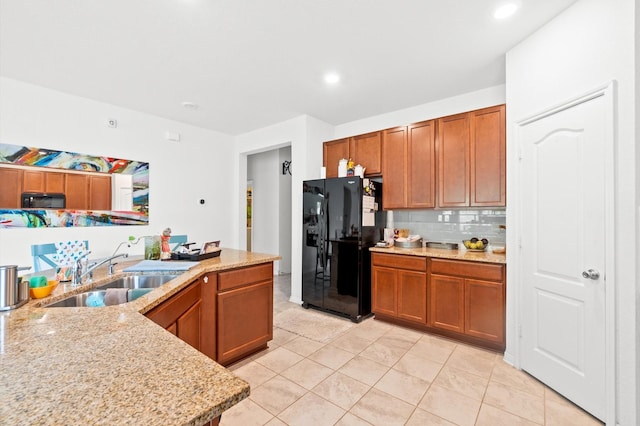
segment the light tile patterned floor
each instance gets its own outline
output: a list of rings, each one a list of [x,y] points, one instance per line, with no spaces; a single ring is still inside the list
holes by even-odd
[[[223,414],[221,426],[278,425],[461,425],[505,426],[518,425],[548,425],[577,426],[602,425],[600,422],[530,376],[506,364],[498,354],[431,335],[395,326],[368,318],[359,324],[351,325],[327,342],[325,326],[321,338],[313,339],[313,328],[297,334],[274,325],[274,338],[268,349],[230,367],[233,372],[251,383],[251,396]],[[275,277],[274,300],[274,315],[290,310],[308,322],[310,313],[316,314],[318,321],[332,322],[339,317],[306,310],[288,301],[290,293],[290,275]]]

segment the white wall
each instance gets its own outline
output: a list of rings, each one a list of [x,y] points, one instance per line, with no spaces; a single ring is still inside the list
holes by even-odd
[[[587,92],[612,80],[617,82],[615,127],[617,131],[615,166],[615,271],[607,271],[608,276],[615,279],[616,288],[617,410],[617,422],[622,425],[638,425],[638,359],[637,326],[638,239],[632,236],[639,236],[638,221],[638,152],[636,146],[635,116],[636,90],[635,73],[635,12],[633,0],[581,0],[513,49],[507,55],[507,65],[508,173],[508,199],[516,200],[517,176],[514,172],[517,159],[514,135],[515,123],[542,110]],[[508,306],[514,306],[517,281],[516,268],[510,267],[518,262],[516,251],[508,251]],[[517,229],[518,207],[510,202],[507,211],[507,229]],[[507,355],[517,360],[515,330],[510,326],[507,338]],[[508,235],[507,246],[516,247],[517,236],[513,233]],[[508,327],[515,323],[515,313],[510,309],[507,314]]]
[[[279,170],[278,180],[279,190],[278,208],[279,232],[279,253],[282,258],[279,263],[279,273],[284,274],[291,273],[291,256],[292,244],[291,237],[292,215],[291,206],[292,208],[292,175],[288,174],[282,174],[282,166],[284,161],[291,161],[291,147],[286,147],[278,149],[279,158],[278,162]]]
[[[505,85],[499,85],[457,96],[419,105],[413,107],[395,111],[343,124],[336,126],[334,137],[336,139],[409,124],[495,105],[505,103]]]
[[[238,247],[237,218],[232,207],[237,196],[229,180],[237,175],[235,162],[229,160],[234,154],[232,137],[200,128],[4,78],[0,78],[0,142],[110,156],[150,162],[150,220],[148,226],[124,226],[36,229],[0,229],[0,264],[31,265],[30,245],[59,241],[66,239],[88,239],[93,253],[92,258],[105,257],[112,254],[119,242],[126,240],[129,235],[139,236],[159,233],[167,226],[171,227],[174,234],[188,234],[190,241],[221,239],[223,247]],[[165,140],[165,131],[180,132],[182,141],[176,143]],[[113,129],[106,127],[107,118],[118,119],[118,127]],[[135,246],[130,249],[132,254],[143,254],[142,247]],[[206,199],[205,205],[198,204],[200,199]]]
[[[280,207],[278,202],[280,195],[279,172],[279,150],[271,150],[251,155],[247,158],[247,179],[253,181],[252,204],[252,226],[253,230],[252,251],[264,253],[280,253],[280,226],[279,215]],[[279,262],[274,262],[274,274],[280,273]]]

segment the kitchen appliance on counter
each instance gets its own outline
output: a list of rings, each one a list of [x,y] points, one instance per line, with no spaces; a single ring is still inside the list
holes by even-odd
[[[302,299],[304,308],[313,308],[348,317],[354,322],[358,322],[371,313],[371,294],[370,253],[368,249],[382,239],[385,220],[381,202],[382,196],[382,183],[354,176],[348,177],[303,181],[303,248]]]
[[[64,194],[58,193],[47,193],[25,192],[21,196],[21,208],[41,208],[64,209],[66,206],[66,198]]]
[[[19,267],[15,265],[8,265],[4,266],[0,266],[0,311],[4,311],[14,309],[24,305],[29,299],[29,281],[27,280],[22,281],[18,275],[18,271],[31,269],[28,267]]]

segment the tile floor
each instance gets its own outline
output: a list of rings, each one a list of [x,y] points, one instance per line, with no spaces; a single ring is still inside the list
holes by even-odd
[[[268,349],[231,366],[233,372],[251,384],[251,396],[223,414],[221,426],[274,425],[501,425],[602,425],[600,422],[530,376],[511,367],[502,360],[502,355],[431,335],[395,326],[370,318],[356,325],[344,319],[335,336],[327,335],[327,327],[317,327],[324,333],[315,337],[313,326],[293,332],[280,327],[274,319],[274,338]],[[288,301],[290,293],[290,275],[275,276],[274,297],[274,317],[287,310],[288,317],[299,314],[305,324],[309,324],[309,315],[334,325],[337,316],[306,310]]]

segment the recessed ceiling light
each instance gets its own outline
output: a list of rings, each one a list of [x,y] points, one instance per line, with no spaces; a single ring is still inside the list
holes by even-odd
[[[326,74],[324,78],[326,83],[329,84],[335,84],[339,82],[340,81],[340,77],[337,73],[333,72]]]
[[[518,5],[515,3],[507,3],[497,8],[494,12],[494,18],[497,19],[504,19],[514,14],[518,8]]]
[[[196,110],[198,107],[198,105],[192,102],[184,101],[186,102],[182,102],[182,106],[186,109],[191,110]]]

